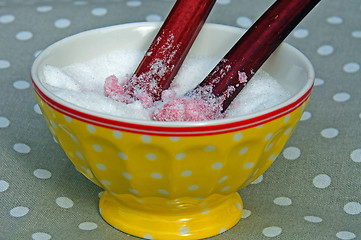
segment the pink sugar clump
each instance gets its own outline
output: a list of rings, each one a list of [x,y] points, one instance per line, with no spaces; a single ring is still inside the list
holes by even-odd
[[[111,75],[105,79],[104,88],[104,95],[107,97],[112,99],[116,101],[123,102],[129,104],[129,103],[133,103],[135,100],[129,93],[125,91],[125,88],[130,78],[126,78],[124,82],[119,82],[118,78],[114,75]],[[137,91],[134,95],[137,100],[139,100],[144,108],[150,108],[153,104],[153,100],[151,96],[143,91]]]
[[[207,101],[200,98],[189,98],[185,97],[183,98],[175,98],[171,100],[161,107],[156,109],[153,114],[152,119],[158,121],[201,121],[218,119],[224,117],[224,114],[221,113],[221,106],[214,103],[211,103]]]

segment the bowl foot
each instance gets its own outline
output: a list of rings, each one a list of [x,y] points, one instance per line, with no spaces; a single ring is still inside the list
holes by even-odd
[[[233,193],[227,196],[221,195],[212,195],[206,198],[178,198],[172,200],[158,197],[138,198],[132,195],[125,195],[113,194],[105,191],[100,198],[99,207],[100,213],[105,221],[115,228],[131,235],[147,239],[201,239],[213,236],[221,233],[233,227],[241,219],[243,208],[242,201],[238,193]]]

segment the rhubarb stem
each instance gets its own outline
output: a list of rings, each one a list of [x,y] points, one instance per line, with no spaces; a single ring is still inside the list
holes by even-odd
[[[213,97],[221,98],[222,112],[226,110],[233,100],[257,71],[280,44],[298,24],[317,4],[321,0],[278,0],[261,16],[231,49],[202,82],[193,90],[186,95],[201,94],[203,99],[210,98],[209,94],[213,94]]]
[[[130,81],[124,87],[124,93],[140,100],[147,99],[153,101],[160,100],[162,91],[168,89],[173,79],[177,73],[197,36],[216,1],[217,0],[177,0],[175,4],[143,58]]]

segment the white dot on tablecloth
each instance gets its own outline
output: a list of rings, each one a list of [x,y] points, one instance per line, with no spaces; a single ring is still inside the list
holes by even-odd
[[[249,217],[252,213],[250,210],[244,209],[243,210],[242,217],[240,218],[244,219]]]
[[[296,38],[302,39],[300,38],[305,38],[309,35],[309,31],[308,30],[303,28],[298,28],[300,29],[295,29],[297,30],[293,31],[292,35]]]
[[[79,229],[84,230],[89,230],[87,231],[93,230],[97,228],[97,224],[93,222],[84,222],[82,223],[81,223],[78,225]]]
[[[11,14],[5,14],[1,16],[0,17],[0,23],[5,24],[7,24],[13,22],[15,20],[15,16]]]
[[[130,0],[132,1],[127,1],[126,4],[128,7],[137,7],[142,5],[142,2],[137,0]]]
[[[39,50],[35,51],[33,55],[35,58],[38,57],[43,50]]]
[[[264,228],[262,231],[263,235],[267,237],[271,237],[270,238],[278,236],[282,233],[282,229],[279,227],[275,226],[271,226],[271,227]]]
[[[32,236],[32,240],[50,240],[52,238],[51,235],[43,232],[36,232],[38,233],[33,233]]]
[[[309,120],[312,116],[312,114],[310,112],[306,111],[302,114],[300,121],[304,121]]]
[[[299,148],[295,147],[287,147],[287,148],[283,150],[283,155],[286,159],[291,160],[295,160],[301,156],[301,150]]]
[[[31,150],[31,148],[27,145],[23,143],[17,143],[13,145],[13,149],[17,152],[19,153],[26,154],[30,152]]]
[[[333,100],[337,102],[343,102],[348,101],[351,97],[352,96],[348,93],[344,92],[339,92],[341,93],[337,93],[333,96]]]
[[[42,115],[42,113],[38,104],[35,104],[33,108],[33,109],[37,114]]]
[[[51,11],[53,8],[52,6],[48,5],[41,5],[43,6],[39,6],[36,8],[36,12],[37,11],[41,13],[43,13]]]
[[[26,89],[30,87],[30,83],[26,82],[28,81],[22,80],[18,80],[13,83],[13,87],[17,89],[22,90]]]
[[[2,192],[6,191],[9,187],[9,183],[3,180],[0,180],[0,192]]]
[[[360,64],[359,64],[355,62],[349,62],[351,63],[346,63],[343,67],[343,71],[347,72],[348,73],[355,73],[359,71],[360,69]]]
[[[331,55],[334,51],[334,47],[330,45],[324,45],[320,46],[317,50],[317,53],[322,56],[326,56]]]
[[[100,198],[104,192],[105,191],[100,191],[98,194],[99,199]]]
[[[344,211],[348,214],[352,215],[356,215],[361,213],[361,204],[357,202],[350,202],[344,205]]]
[[[313,181],[313,185],[317,188],[322,189],[326,188],[331,185],[332,180],[328,175],[324,174],[320,174],[315,177],[314,177]]]
[[[73,4],[79,6],[85,5],[89,3],[86,1],[80,0],[78,1],[74,1]]]
[[[236,21],[237,25],[238,25],[243,28],[249,28],[252,24],[252,23],[251,19],[245,16],[241,16],[237,18]]]
[[[51,178],[52,175],[51,172],[45,169],[36,169],[36,171],[35,169],[33,173],[34,175],[34,176],[40,179],[47,179]]]
[[[225,5],[230,3],[232,1],[230,0],[217,0],[216,3],[218,4]]]
[[[315,216],[305,216],[304,219],[305,220],[312,223],[319,223],[323,221],[323,219],[319,217]]]
[[[258,184],[262,182],[263,180],[263,175],[260,176],[252,182],[250,183],[253,184]]]
[[[14,208],[9,211],[11,212],[9,212],[12,217],[22,217],[29,213],[29,208],[21,206],[17,206],[19,207],[14,207]]]
[[[353,233],[348,231],[341,231],[336,233],[336,237],[343,240],[351,240],[356,238],[357,237],[356,234]]]
[[[0,128],[5,128],[9,126],[10,124],[10,122],[8,118],[0,116]]]
[[[147,15],[145,19],[147,20],[145,21],[152,22],[158,22],[162,20],[162,17],[160,15],[156,14],[150,14],[148,15]]]
[[[0,69],[5,69],[10,67],[10,62],[6,60],[2,59],[0,59]]]
[[[15,37],[16,37],[16,39],[23,41],[30,40],[33,36],[33,34],[29,31],[21,31],[17,33]]]
[[[71,25],[71,21],[69,19],[63,18],[59,18],[61,19],[58,19],[54,21],[54,25],[56,28],[63,29],[69,27]]]
[[[56,203],[59,207],[68,209],[69,208],[73,207],[73,201],[70,199],[66,197],[60,197],[56,198]]]
[[[153,240],[153,236],[150,234],[145,234],[143,237],[144,239]]]
[[[340,24],[344,21],[343,20],[341,17],[337,16],[330,16],[332,17],[328,17],[326,20],[328,23],[333,24]]]
[[[274,204],[281,206],[290,206],[292,204],[292,200],[290,198],[286,197],[278,197],[273,200]]]
[[[325,81],[323,79],[319,78],[315,78],[315,82],[314,85],[317,86],[323,85]]]
[[[356,30],[351,33],[352,37],[357,38],[361,38],[361,30]]]
[[[108,10],[105,8],[104,8],[98,7],[100,8],[95,8],[91,10],[92,15],[97,16],[103,16],[107,14]]]
[[[321,132],[321,135],[325,138],[331,139],[332,138],[336,138],[334,137],[338,136],[339,132],[339,130],[335,128],[325,128],[327,129],[323,129]]]
[[[350,155],[351,159],[355,162],[356,162],[360,163],[361,161],[361,149],[355,149]]]

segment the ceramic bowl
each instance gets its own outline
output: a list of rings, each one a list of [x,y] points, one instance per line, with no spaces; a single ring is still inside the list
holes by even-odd
[[[114,227],[129,234],[148,239],[197,239],[209,237],[224,232],[236,224],[242,216],[243,204],[237,190],[246,186],[263,174],[275,160],[293,131],[306,107],[314,81],[314,70],[308,59],[300,52],[284,42],[262,67],[266,71],[278,80],[293,95],[290,99],[270,109],[236,118],[197,122],[161,122],[137,120],[117,117],[85,109],[57,97],[42,84],[44,66],[48,64],[59,67],[88,60],[119,49],[136,50],[146,50],[161,25],[154,23],[132,23],[86,31],[64,39],[52,45],[43,51],[34,62],[31,72],[36,97],[46,122],[50,130],[76,168],[90,180],[105,190],[99,201],[99,211],[104,220]],[[245,30],[234,27],[206,23],[190,52],[194,55],[222,57],[239,38]]]

